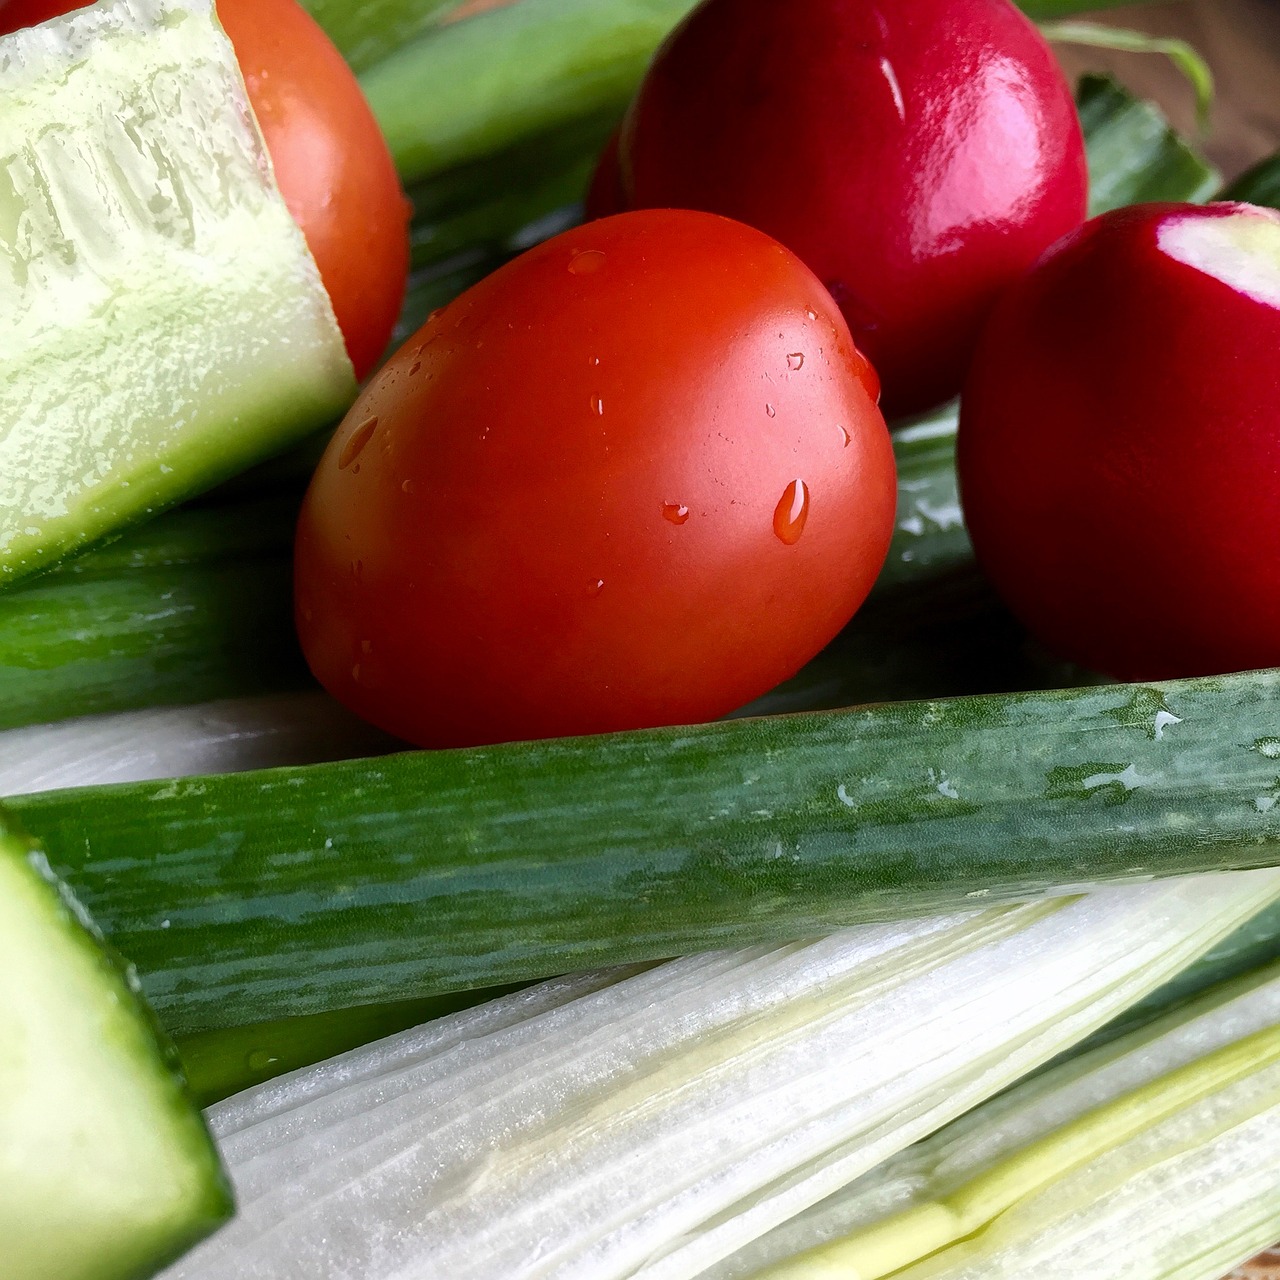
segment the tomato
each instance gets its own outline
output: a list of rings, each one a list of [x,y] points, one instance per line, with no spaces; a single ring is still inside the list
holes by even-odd
[[[867,594],[889,547],[896,499],[892,446],[875,402],[878,384],[829,295],[793,254],[757,231],[715,216],[684,211],[645,211],[581,226],[528,251],[436,313],[371,382],[329,445],[304,502],[297,538],[296,589],[298,631],[313,671],[334,696],[375,724],[423,746],[448,746],[704,720],[728,712],[788,677],[837,633]]]
[[[371,371],[387,347],[404,297],[408,268],[407,207],[395,168],[377,123],[349,67],[314,20],[293,0],[219,0],[216,11],[236,51],[251,102],[272,160],[280,190],[317,263],[358,377]],[[65,0],[8,0],[0,5],[0,34],[38,23],[80,7]]]
[[[1138,681],[1280,665],[1280,262],[1280,214],[1243,205],[1150,205],[1124,209],[1094,220],[1062,243],[1002,300],[984,334],[964,393],[959,440],[959,467],[964,510],[979,561],[1015,613],[1052,651],[1115,677]]]
[[[1087,179],[1083,139],[1070,88],[1042,36],[1008,0],[791,0],[705,0],[657,53],[624,122],[617,154],[621,204],[602,174],[594,185],[592,204],[603,208],[684,207],[714,211],[758,227],[794,250],[827,285],[884,383],[886,411],[891,415],[924,408],[957,393],[981,325],[1002,288],[1028,268],[1045,248],[1085,219]]]

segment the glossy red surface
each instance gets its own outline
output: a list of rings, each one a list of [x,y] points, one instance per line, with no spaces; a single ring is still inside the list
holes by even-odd
[[[386,143],[352,72],[319,26],[295,0],[218,0],[217,12],[235,51],[285,202],[301,228],[319,268],[358,377],[366,376],[386,349],[403,300],[408,269],[407,205]],[[81,6],[64,0],[0,0],[0,34],[33,25]]]
[[[704,720],[726,713],[791,675],[840,629],[868,593],[888,549],[896,499],[891,445],[874,400],[875,378],[826,292],[794,255],[751,228],[698,212],[646,211],[594,222],[530,250],[442,309],[375,377],[335,437],[307,494],[299,529],[296,578],[298,627],[311,668],[335,697],[383,728],[423,745],[454,745]]]
[[[1157,242],[1160,227],[1171,219],[1212,219],[1229,215],[1238,206],[1164,206],[1128,208],[1092,221],[1004,297],[983,336],[964,395],[958,455],[964,507],[980,562],[1015,613],[1056,653],[1121,679],[1152,679],[1270,666],[1280,657],[1280,308],[1241,293],[1213,275],[1170,256]],[[1280,261],[1279,224],[1273,249]]]
[[[672,36],[657,56],[625,121],[620,150],[621,185],[630,207],[682,206],[712,210],[758,226],[796,251],[837,297],[858,345],[871,357],[885,384],[885,408],[891,415],[936,403],[958,390],[980,324],[1001,288],[1085,216],[1086,180],[1082,138],[1068,86],[1036,28],[1006,0],[793,0],[706,0]]]

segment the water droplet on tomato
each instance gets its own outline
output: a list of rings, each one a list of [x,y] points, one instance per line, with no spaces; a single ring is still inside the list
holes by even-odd
[[[776,418],[776,408],[770,403],[766,403],[765,407],[767,416],[771,418]]]
[[[410,367],[409,372],[410,376],[416,375],[421,369],[421,361],[417,361]]]
[[[443,314],[444,308],[438,308],[431,311],[426,318],[426,323],[430,323],[434,321]]]
[[[785,545],[795,545],[799,540],[806,524],[809,506],[809,496],[807,487],[803,480],[798,479],[791,482],[785,490],[775,510],[773,524],[775,534]]]
[[[589,595],[594,596],[598,596],[603,591],[605,584],[604,579],[598,579],[589,584],[587,590]]]
[[[593,412],[598,416],[602,416],[604,412],[603,399],[599,396],[593,396],[591,400],[591,407]]]
[[[842,443],[843,447],[848,447],[851,443],[851,436],[848,430],[844,426],[839,426],[838,429],[842,438]]]
[[[687,506],[677,503],[665,503],[662,509],[663,517],[669,522],[676,525],[683,525],[690,518],[690,511]]]
[[[362,654],[367,655],[372,654],[372,642],[366,639],[361,641],[360,648]]]
[[[411,479],[407,479],[402,482],[401,489],[405,494],[412,494],[414,491],[414,484]]]
[[[806,316],[811,321],[816,321],[817,317],[817,312],[810,308],[806,310]]]
[[[353,665],[351,672],[351,677],[353,682],[358,684],[360,680],[361,668],[359,663]]]
[[[568,269],[571,274],[580,275],[592,274],[601,270],[605,264],[606,256],[603,251],[589,249],[577,252],[570,258]]]
[[[789,368],[794,371],[798,371],[803,367],[805,358],[803,353],[792,353],[787,356],[787,363]]]
[[[338,463],[340,469],[348,469],[368,444],[380,423],[376,416],[368,419],[360,424],[346,442],[341,451]]]

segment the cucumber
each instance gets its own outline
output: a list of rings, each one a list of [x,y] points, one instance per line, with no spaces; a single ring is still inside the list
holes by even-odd
[[[0,40],[6,87],[0,114],[0,393],[0,581],[13,581],[270,455],[341,414],[355,393],[353,373],[317,269],[275,186],[230,44],[215,21],[211,0],[108,0]]]
[[[383,759],[31,795],[10,802],[114,941],[137,964],[147,993],[171,1032],[187,1032],[511,982],[570,970],[825,932],[857,922],[939,912],[1107,881],[1280,864],[1280,671],[1165,683],[976,697],[436,753],[408,752]]]
[[[104,949],[83,911],[50,873],[37,847],[0,826],[0,1153],[0,1274],[12,1280],[141,1280],[203,1238],[231,1214],[231,1196],[208,1132],[126,971]]]

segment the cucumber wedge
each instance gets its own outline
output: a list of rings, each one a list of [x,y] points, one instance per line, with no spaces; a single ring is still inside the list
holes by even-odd
[[[237,63],[208,0],[106,0],[93,7],[0,40],[0,344],[0,582],[12,581],[270,455],[341,414],[354,394],[354,377],[320,276],[279,193],[250,111]]]
[[[230,1193],[205,1126],[135,990],[131,975],[108,954],[81,909],[49,872],[42,856],[31,843],[0,828],[0,1274],[11,1280],[142,1280],[213,1230],[231,1213]]]

